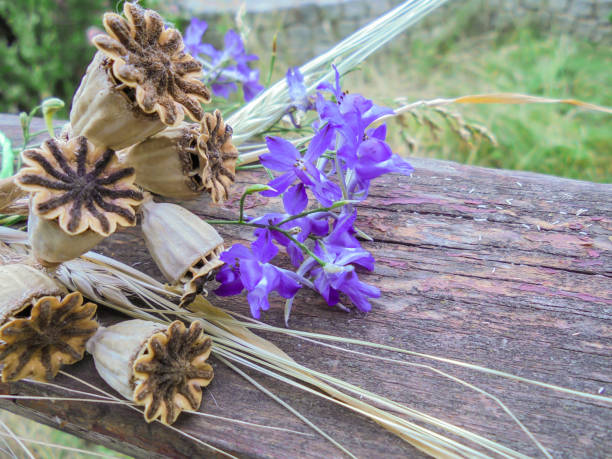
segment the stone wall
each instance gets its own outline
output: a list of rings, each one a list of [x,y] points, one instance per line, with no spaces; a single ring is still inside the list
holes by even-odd
[[[283,56],[293,65],[297,65],[317,55],[380,15],[400,4],[401,0],[185,0],[175,0],[184,13],[212,21],[229,19],[243,3],[246,7],[247,19],[258,39],[263,43],[271,43],[272,37],[277,31],[279,50],[291,50],[291,56]],[[455,0],[447,3],[409,31],[408,36],[425,36],[452,22],[462,15],[473,14],[476,20],[471,20],[465,33],[474,34],[528,22],[555,33],[569,33],[606,45],[612,42],[612,0],[479,0],[459,1]]]
[[[515,21],[517,16],[523,18],[527,17],[545,27],[550,27],[556,30],[576,35],[595,42],[612,43],[612,0],[496,0],[489,2],[492,6],[496,6],[500,10],[496,21],[501,24]]]

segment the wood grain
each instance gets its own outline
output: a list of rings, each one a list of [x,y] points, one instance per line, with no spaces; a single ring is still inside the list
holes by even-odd
[[[478,168],[442,161],[413,158],[415,173],[410,178],[393,175],[375,182],[369,199],[359,208],[358,226],[375,240],[364,244],[378,260],[374,273],[362,273],[363,279],[378,286],[383,293],[367,316],[334,310],[313,292],[299,292],[290,323],[294,329],[359,338],[424,353],[466,361],[510,373],[592,393],[612,394],[612,186],[528,173]],[[542,454],[507,415],[488,398],[423,368],[385,363],[362,355],[351,355],[283,335],[264,334],[301,363],[342,378],[534,456]],[[182,416],[175,426],[197,438],[241,457],[343,457],[340,452],[277,404],[217,361],[214,380],[206,394],[201,412],[296,430],[306,435],[257,428],[194,415]],[[610,404],[583,399],[431,361],[377,351],[378,355],[434,366],[487,390],[505,403],[555,457],[604,458],[612,451],[612,410]],[[138,457],[214,457],[210,449],[158,424],[147,425],[137,412],[120,406],[97,403],[12,399],[0,399],[1,407]],[[333,436],[358,457],[420,457],[416,451],[371,422],[320,399],[299,392],[269,378],[249,373]],[[138,227],[116,234],[98,249],[161,279],[143,243]],[[207,198],[183,204],[204,218],[235,218],[240,193],[248,184],[265,181],[265,177],[255,172],[240,173],[232,198],[222,206],[213,206]],[[1,394],[75,396],[67,390],[27,382],[0,385]],[[104,388],[89,357],[66,371]],[[245,298],[216,298],[211,294],[213,304],[248,314]],[[277,201],[253,197],[246,202],[252,214],[280,208]],[[233,227],[219,227],[228,245],[249,240],[249,232]],[[17,117],[0,114],[0,129],[16,140],[20,136]],[[264,321],[282,327],[282,302],[275,299]],[[63,375],[54,382],[66,388],[89,390]],[[104,311],[99,314],[103,324],[121,320],[116,313]]]

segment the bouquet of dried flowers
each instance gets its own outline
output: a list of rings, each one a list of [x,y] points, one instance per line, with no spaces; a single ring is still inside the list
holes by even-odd
[[[125,2],[123,16],[109,12],[103,17],[106,33],[92,39],[98,49],[74,97],[69,121],[60,135],[22,152],[23,168],[2,185],[2,208],[6,213],[27,196],[28,235],[4,229],[0,281],[6,294],[0,306],[0,359],[3,382],[27,378],[51,380],[63,365],[80,360],[87,348],[101,377],[123,397],[144,408],[145,420],[172,424],[182,411],[199,410],[204,389],[213,380],[210,353],[235,370],[237,361],[260,371],[270,366],[280,381],[289,376],[300,390],[319,389],[316,394],[372,419],[421,450],[436,456],[481,455],[471,447],[437,434],[397,414],[428,423],[476,443],[491,452],[513,457],[521,455],[506,447],[299,364],[274,345],[250,332],[247,324],[209,304],[203,297],[214,278],[218,297],[245,293],[252,317],[258,320],[269,307],[268,297],[273,291],[286,299],[284,320],[288,323],[297,292],[304,287],[318,292],[330,306],[369,312],[371,299],[381,296],[378,289],[360,279],[359,269],[372,270],[376,259],[360,243],[369,237],[357,227],[357,205],[367,199],[371,181],[387,173],[411,175],[413,166],[393,152],[386,140],[385,119],[421,106],[442,106],[451,103],[556,102],[510,94],[416,102],[395,110],[377,105],[361,94],[350,94],[341,87],[340,76],[442,1],[407,2],[300,69],[288,69],[286,78],[265,91],[239,34],[228,31],[223,51],[201,42],[207,23],[194,18],[184,34],[166,25],[159,13]],[[135,225],[140,213],[147,250],[169,283],[164,285],[128,266],[88,251],[120,228]],[[230,197],[237,170],[258,159],[271,176],[269,183],[248,185],[240,198],[239,214],[233,219],[205,221],[178,204],[163,202],[165,198],[190,199],[208,193],[213,204]],[[217,97],[228,97],[239,85],[248,104],[225,120],[218,109],[207,113],[201,105],[212,101],[209,86]],[[268,135],[264,144],[241,145],[262,133],[284,116],[299,132],[308,119],[310,134],[296,139]],[[282,198],[282,212],[248,216],[244,200],[251,194]],[[227,249],[213,225],[234,225],[254,229],[251,245],[235,244]],[[83,296],[135,318],[105,328],[93,319],[97,305],[84,302]],[[512,418],[546,454],[545,450],[516,417]],[[341,445],[308,421],[309,425],[347,453]],[[158,308],[153,313],[140,306],[138,298]],[[183,320],[168,320],[169,311]],[[357,344],[377,347],[371,343],[354,340]],[[47,103],[46,119],[54,109]]]

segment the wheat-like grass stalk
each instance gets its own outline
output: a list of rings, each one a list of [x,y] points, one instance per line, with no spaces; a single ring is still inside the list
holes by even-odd
[[[354,33],[326,52],[300,67],[308,93],[312,93],[321,82],[333,80],[335,74],[330,65],[334,62],[339,72],[343,74],[353,69],[374,52],[439,6],[447,0],[409,0]],[[238,145],[263,132],[277,122],[291,104],[286,81],[282,79],[229,117],[226,122],[233,127],[233,143]]]

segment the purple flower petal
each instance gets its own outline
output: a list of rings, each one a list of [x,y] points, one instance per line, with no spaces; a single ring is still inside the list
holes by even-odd
[[[243,259],[240,263],[240,277],[243,284],[245,288],[249,291],[253,290],[260,281],[263,275],[260,263],[255,260]]]
[[[237,91],[238,88],[236,84],[232,82],[226,83],[213,83],[211,86],[213,92],[216,96],[225,98],[226,100],[233,92]]]
[[[285,192],[288,187],[296,180],[296,176],[294,172],[290,171],[277,177],[269,182],[268,185],[275,190],[267,190],[260,193],[262,196],[269,197],[274,197],[279,195]]]
[[[308,199],[304,184],[303,183],[299,183],[291,187],[286,191],[283,197],[283,202],[285,209],[289,214],[294,215],[299,213],[303,211],[306,207],[308,203]]]
[[[278,171],[288,171],[294,168],[297,161],[301,159],[301,155],[292,143],[280,137],[266,137],[266,143],[270,153],[261,154],[260,160],[264,166],[270,169]]]
[[[222,284],[213,292],[219,296],[233,296],[241,293],[244,288],[239,276],[238,269],[225,264],[219,271],[216,276],[216,280]]]
[[[272,236],[270,230],[265,229],[261,229],[258,233],[258,237],[251,245],[253,253],[258,260],[263,263],[267,263],[275,257],[278,253],[278,248],[272,241]]]

